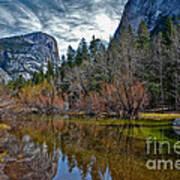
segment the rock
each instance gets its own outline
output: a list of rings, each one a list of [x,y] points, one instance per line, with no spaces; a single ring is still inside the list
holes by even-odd
[[[33,73],[36,72],[40,72],[41,68],[42,66],[44,71],[48,70],[47,69],[47,65],[49,60],[55,68],[59,63],[59,56],[58,52],[57,43],[55,39],[49,35],[46,34],[41,32],[36,32],[38,33],[33,33],[25,35],[7,38],[0,39],[0,74],[5,74],[8,78],[5,79],[8,81],[12,78],[12,79],[16,79],[20,76],[21,76],[26,79],[28,79],[32,78]]]
[[[9,73],[5,72],[1,67],[0,69],[0,84],[4,83],[5,84],[6,84],[11,80],[13,79],[7,74]]]
[[[118,28],[115,34],[115,38],[120,31],[120,28],[122,24],[126,25],[130,24],[131,25],[135,33],[136,33],[139,25],[143,20],[147,23],[149,31],[153,33],[156,32],[161,29],[164,23],[165,23],[168,16],[172,17],[175,23],[178,23],[180,19],[180,1],[178,0],[129,0],[125,7],[125,8],[122,19]]]

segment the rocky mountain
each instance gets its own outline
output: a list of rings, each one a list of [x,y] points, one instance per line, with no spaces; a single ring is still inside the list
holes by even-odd
[[[67,47],[71,44],[73,48],[77,48],[79,41],[83,36],[88,41],[90,41],[93,35],[104,40],[108,42],[110,36],[112,36],[118,25],[126,2],[128,0],[0,0],[0,37],[2,38],[17,35],[25,34],[33,32],[38,31],[44,32],[51,35],[56,38],[59,45],[59,49],[61,53],[66,53]]]
[[[12,78],[7,74],[9,73],[5,72],[1,67],[0,70],[0,84],[3,83],[7,84],[11,79],[12,81]]]
[[[129,0],[125,7],[125,8],[121,22],[115,34],[116,35],[119,33],[122,23],[126,25],[130,24],[135,32],[137,32],[138,27],[141,21],[144,19],[148,26],[148,28],[152,33],[155,32],[161,28],[165,22],[168,16],[172,17],[172,18],[176,24],[180,19],[180,0]]]
[[[0,74],[6,74],[7,79],[11,79],[9,78],[15,79],[19,77],[21,75],[26,79],[30,79],[35,71],[39,72],[42,66],[44,71],[46,71],[48,62],[49,60],[55,67],[59,62],[59,58],[57,45],[56,40],[52,37],[44,33],[40,32],[35,32],[37,33],[33,33],[25,35],[8,38],[6,38],[0,39]]]

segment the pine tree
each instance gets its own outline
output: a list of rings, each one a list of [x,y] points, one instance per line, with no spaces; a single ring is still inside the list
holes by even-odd
[[[80,65],[81,65],[83,61],[88,61],[90,60],[90,56],[88,50],[87,44],[85,39],[83,37],[79,44],[76,54],[75,60],[75,64],[79,66]]]
[[[17,89],[21,89],[25,84],[25,80],[22,75],[18,75],[20,76],[13,82],[15,88]]]
[[[93,36],[91,41],[90,44],[89,48],[90,52],[91,60],[95,60],[99,53],[100,53],[100,49],[101,43],[100,39],[96,39],[95,36]]]
[[[75,51],[72,47],[71,44],[69,47],[68,45],[67,56],[67,64],[70,65],[68,66],[72,68],[73,66],[73,65],[75,58]]]
[[[65,56],[64,53],[61,57],[61,64],[62,66],[66,65],[67,61]]]
[[[38,72],[36,70],[33,75],[32,82],[33,85],[38,84],[40,81],[40,76]]]
[[[150,34],[145,21],[142,21],[139,26],[138,31],[138,41],[141,49],[142,48],[143,48],[149,45],[150,38]]]
[[[61,80],[63,82],[65,75],[65,74],[67,63],[65,56],[66,55],[62,55],[61,60],[62,63],[60,69],[59,67],[59,72],[58,73],[60,77],[57,78],[61,78],[58,80]],[[68,63],[68,65],[69,65],[69,64]]]
[[[166,46],[170,46],[173,42],[173,38],[175,34],[175,27],[171,18],[172,17],[168,17],[165,25],[163,31],[163,42]]]
[[[165,94],[165,100],[167,103],[168,104],[174,104],[175,100],[176,92],[177,87],[176,83],[177,75],[177,62],[178,58],[177,55],[179,50],[178,49],[177,37],[180,35],[177,33],[177,29],[172,20],[170,17],[168,17],[165,25],[163,31],[162,35],[163,41],[162,43],[164,51],[163,50],[164,62],[164,74],[165,78],[164,82]]]
[[[180,25],[176,25],[174,30],[173,33],[174,33],[172,37],[172,43],[170,48],[169,46],[169,52],[168,50],[169,57],[171,61],[170,67],[171,71],[171,73],[169,73],[171,77],[170,76],[171,81],[170,83],[171,87],[170,92],[171,93],[173,97],[172,98],[174,101],[175,108],[176,110],[180,109],[180,49],[179,51],[180,43],[180,35],[179,37],[180,29]]]
[[[43,65],[40,67],[40,81],[42,82],[44,79],[45,78]]]
[[[47,69],[47,73],[46,74],[47,78],[50,78],[52,76],[53,78],[54,74],[54,69],[52,64],[50,60],[48,62]]]
[[[89,54],[87,44],[85,38],[82,38],[81,43],[80,41],[80,45],[82,49],[82,51],[81,49],[84,59],[87,60],[88,60],[89,56],[88,58]]]
[[[151,62],[147,60],[150,59],[150,34],[148,30],[148,28],[145,21],[142,21],[139,26],[138,31],[138,51],[139,65],[140,65],[138,70],[139,72],[139,78],[140,78],[144,81],[148,81],[149,77],[150,79],[151,63]]]
[[[83,60],[83,55],[81,50],[79,49],[78,49],[76,54],[75,61],[75,65],[79,65],[78,66],[82,64]]]
[[[135,37],[132,29],[130,25],[129,24],[128,28],[124,28],[124,27],[121,28],[121,32],[118,37],[118,47],[117,51],[119,52],[120,58],[122,62],[122,68],[126,68],[130,70],[130,68],[134,69],[137,64],[137,45]]]

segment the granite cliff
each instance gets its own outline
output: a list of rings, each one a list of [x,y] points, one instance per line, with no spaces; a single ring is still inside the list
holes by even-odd
[[[143,20],[146,22],[149,30],[152,33],[159,31],[162,27],[166,21],[167,17],[171,17],[176,24],[180,21],[180,1],[178,0],[129,0],[125,7],[123,15],[121,21],[117,30],[115,34],[116,35],[120,32],[120,28],[123,23],[126,27],[129,23],[131,25],[135,33],[136,33],[139,25]]]
[[[37,33],[33,33],[25,35],[7,38],[0,39],[0,74],[6,74],[6,76],[10,78],[7,79],[16,79],[20,76],[21,76],[26,79],[30,79],[35,71],[38,72],[40,71],[41,67],[43,67],[43,70],[46,71],[48,62],[49,60],[56,67],[59,63],[59,57],[57,45],[56,40],[52,37],[44,33],[40,32],[35,32]]]

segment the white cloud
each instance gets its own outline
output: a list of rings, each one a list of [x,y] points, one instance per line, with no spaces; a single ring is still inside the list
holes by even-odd
[[[90,41],[93,35],[104,40],[108,41],[110,36],[112,36],[118,26],[122,11],[126,0],[60,0],[25,0],[27,1],[19,0],[12,0],[14,1],[3,0],[4,4],[0,2],[0,10],[1,14],[0,19],[0,33],[1,37],[6,36],[12,35],[16,35],[38,31],[42,31],[47,33],[53,36],[57,39],[60,51],[60,54],[65,53],[68,45],[71,44],[75,48],[77,47],[78,43],[82,37],[85,37],[87,41]]]
[[[10,12],[6,9],[2,7],[0,7],[0,13],[1,11],[0,16],[1,16],[0,23],[4,24],[11,25],[15,24],[16,20],[15,19],[11,13],[12,12]]]

